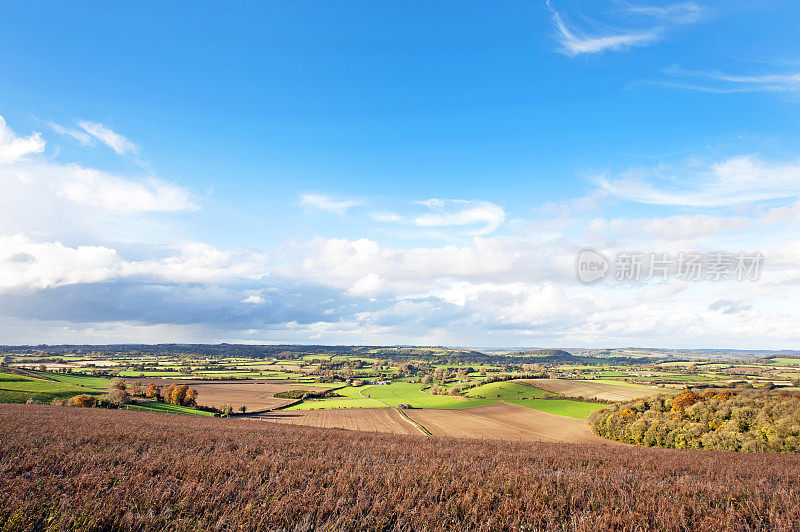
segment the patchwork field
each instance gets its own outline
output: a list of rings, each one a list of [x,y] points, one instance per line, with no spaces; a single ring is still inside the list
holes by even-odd
[[[266,421],[323,428],[337,428],[371,432],[378,432],[398,434],[422,434],[412,423],[403,418],[397,410],[392,408],[348,408],[344,409],[285,411],[273,412],[266,414],[249,416],[250,419],[257,419]]]
[[[534,380],[521,381],[536,387],[567,396],[592,398],[611,401],[622,401],[651,395],[664,390],[653,386],[625,385],[585,380],[547,379],[536,379]]]
[[[606,443],[610,441],[593,434],[586,421],[542,412],[517,405],[505,404],[495,404],[487,406],[465,409],[416,409],[404,411],[410,418],[423,426],[434,436],[443,436],[492,440],[505,440],[535,442],[596,443]]]

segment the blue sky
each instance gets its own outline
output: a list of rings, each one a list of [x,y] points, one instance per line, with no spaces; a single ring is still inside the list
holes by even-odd
[[[243,2],[222,6],[211,3],[15,3],[0,7],[0,178],[0,209],[0,342],[216,341],[537,346],[797,347],[798,312],[783,302],[800,282],[798,113],[800,70],[800,6],[793,2],[551,2],[332,3]],[[761,278],[751,283],[661,282],[581,284],[574,274],[574,257],[587,246],[612,257],[623,251],[657,252],[758,250],[766,256]]]

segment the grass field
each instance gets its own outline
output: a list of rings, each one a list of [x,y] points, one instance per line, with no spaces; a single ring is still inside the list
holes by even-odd
[[[307,400],[287,408],[286,410],[307,410],[330,409],[372,408],[380,408],[383,406],[378,402],[361,396],[359,392],[373,388],[370,386],[363,386],[361,387],[347,387],[337,390],[336,393],[342,396],[317,400]]]
[[[26,402],[29,398],[39,401],[48,403],[54,399],[67,399],[79,394],[88,394],[99,395],[103,391],[90,389],[66,383],[27,377],[0,370],[0,402],[17,403]]]
[[[200,410],[194,408],[165,403],[154,401],[144,401],[134,405],[129,405],[127,408],[131,410],[166,413],[195,415],[204,416],[211,416],[211,413]]]
[[[491,383],[467,390],[468,397],[485,397],[485,401],[492,402],[501,402],[518,405],[548,413],[575,418],[586,418],[592,413],[602,408],[601,404],[590,403],[560,399],[546,399],[542,397],[555,395],[533,387],[513,381]]]
[[[602,407],[602,405],[561,399],[544,399],[542,397],[555,395],[533,387],[511,381],[488,384],[467,390],[466,397],[433,395],[426,393],[418,383],[394,382],[390,385],[378,386],[347,387],[336,391],[341,397],[318,400],[310,400],[288,407],[287,410],[306,410],[348,408],[372,408],[384,406],[396,407],[400,404],[408,404],[417,409],[457,409],[478,407],[503,402],[569,417],[584,418]]]
[[[75,373],[71,374],[65,374],[49,372],[33,371],[31,373],[38,375],[45,378],[50,378],[62,383],[68,384],[101,390],[105,390],[111,380],[105,378]]]

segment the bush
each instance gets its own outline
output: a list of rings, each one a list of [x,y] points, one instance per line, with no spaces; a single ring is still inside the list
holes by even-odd
[[[81,394],[73,397],[68,400],[67,403],[70,406],[87,408],[95,405],[96,401],[95,397],[90,395],[85,394]]]

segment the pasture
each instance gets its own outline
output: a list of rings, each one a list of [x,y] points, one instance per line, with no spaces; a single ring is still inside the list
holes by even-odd
[[[79,394],[100,395],[102,391],[67,383],[24,376],[9,372],[0,370],[0,402],[15,403],[21,403],[30,399],[48,403],[55,399],[67,399]]]

